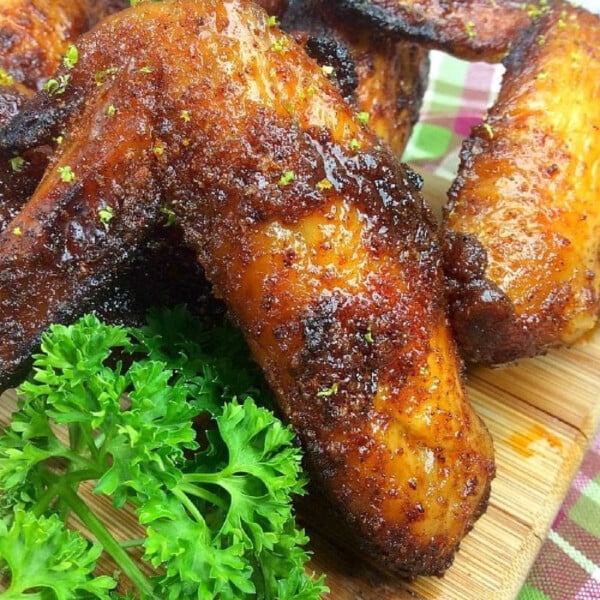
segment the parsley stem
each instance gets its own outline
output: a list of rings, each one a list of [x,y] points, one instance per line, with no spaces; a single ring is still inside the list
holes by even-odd
[[[219,484],[231,474],[231,470],[226,468],[218,472],[210,473],[186,473],[185,477],[187,483],[208,483]]]
[[[40,474],[48,487],[33,507],[34,514],[39,517],[45,513],[54,499],[61,496],[63,487],[77,485],[84,481],[98,478],[98,473],[94,470],[89,469],[85,470],[73,471],[63,475],[59,475],[44,467]]]
[[[220,508],[226,509],[228,506],[228,502],[216,494],[196,485],[184,483],[178,486],[181,490],[187,494],[195,496],[203,499]]]
[[[195,520],[200,523],[205,523],[205,519],[197,508],[191,500],[179,487],[174,487],[171,491],[173,495],[177,498],[188,511]]]
[[[105,526],[70,487],[66,486],[61,489],[61,496],[80,519],[105,550],[117,563],[119,567],[142,594],[144,598],[152,599],[157,597],[154,594],[152,586],[129,555],[125,551],[110,533]]]

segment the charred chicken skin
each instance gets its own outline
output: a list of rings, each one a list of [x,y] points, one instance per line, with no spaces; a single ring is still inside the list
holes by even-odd
[[[528,2],[519,0],[333,0],[332,3],[360,22],[368,22],[379,29],[381,33],[396,38],[409,39],[430,48],[439,49],[464,59],[497,62],[508,53],[513,42],[521,32],[527,29],[535,19],[547,11],[554,0],[532,0]]]
[[[0,135],[0,147],[27,146],[61,129],[66,137],[34,195],[0,237],[0,364],[5,379],[24,360],[50,322],[69,319],[127,261],[166,212],[172,214],[212,285],[244,333],[255,359],[263,367],[281,409],[303,442],[311,474],[370,551],[391,568],[405,574],[441,574],[449,565],[459,542],[485,508],[494,471],[492,444],[487,430],[466,401],[457,354],[445,313],[441,259],[433,221],[419,194],[419,179],[392,156],[356,117],[315,62],[297,44],[270,23],[264,10],[249,2],[179,0],[142,4],[113,16],[78,42],[79,58],[61,94],[40,93]]]
[[[450,192],[445,217],[446,264],[453,324],[463,353],[471,362],[500,363],[540,353],[551,346],[569,344],[591,329],[597,321],[600,305],[600,118],[598,103],[600,95],[600,18],[566,3],[557,7],[524,39],[509,58],[499,98],[489,113],[486,124],[476,127],[463,147],[461,168]]]
[[[282,29],[293,33],[296,39],[305,46],[308,53],[327,69],[332,69],[343,95],[368,122],[369,126],[397,155],[401,156],[419,114],[429,75],[429,54],[426,49],[414,43],[395,40],[381,36],[381,32],[367,23],[359,25],[342,17],[331,3],[324,0],[290,0],[288,7],[281,20]]]

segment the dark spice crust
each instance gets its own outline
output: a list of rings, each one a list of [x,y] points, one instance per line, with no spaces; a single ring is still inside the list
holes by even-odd
[[[485,507],[494,470],[492,444],[487,430],[466,401],[459,361],[446,319],[440,253],[433,218],[420,197],[420,178],[400,164],[357,119],[334,86],[301,48],[268,23],[265,14],[251,2],[181,1],[142,4],[111,19],[79,42],[80,57],[64,95],[39,95],[26,110],[42,114],[83,101],[58,123],[66,137],[33,197],[0,237],[0,366],[4,377],[15,372],[50,321],[69,320],[135,258],[169,210],[213,287],[242,331],[276,395],[282,413],[294,427],[305,448],[312,476],[370,551],[392,569],[409,574],[441,574],[450,563],[459,542]],[[69,165],[75,174],[74,182],[62,182],[58,168]],[[109,206],[114,216],[105,224],[98,215]],[[94,74],[115,70],[98,85]],[[10,136],[0,130],[0,148]],[[21,236],[8,233],[18,225]]]
[[[426,49],[416,44],[402,40],[394,40],[382,35],[381,30],[366,21],[358,21],[341,11],[335,3],[324,0],[291,0],[281,20],[282,29],[292,33],[312,57],[321,64],[335,68],[333,75],[338,82],[343,95],[357,110],[368,114],[369,127],[401,157],[414,125],[417,121],[429,75],[429,55]]]
[[[464,59],[498,62],[507,54],[518,35],[532,24],[532,17],[544,11],[553,2],[525,2],[519,0],[434,0],[427,2],[416,2],[412,0],[338,0],[335,4],[356,20],[370,23],[381,32],[395,39],[408,39],[434,49],[439,49]]]

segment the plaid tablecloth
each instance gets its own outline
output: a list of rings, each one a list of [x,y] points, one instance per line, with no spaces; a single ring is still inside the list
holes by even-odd
[[[574,480],[563,505],[555,520],[517,600],[600,600],[600,432],[598,432]],[[496,94],[501,80],[502,68],[488,64],[463,62],[438,53],[433,53],[430,85],[425,98],[420,121],[415,130],[404,157],[420,172],[430,172],[451,181],[455,175],[461,142],[469,133],[472,126],[480,121]],[[591,0],[599,4],[591,8],[600,8],[600,0]]]

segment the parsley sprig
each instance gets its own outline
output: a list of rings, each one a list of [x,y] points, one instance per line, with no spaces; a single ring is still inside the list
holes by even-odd
[[[6,588],[0,598],[54,598],[61,600],[90,598],[233,599],[318,599],[325,590],[323,579],[306,574],[307,536],[296,525],[291,498],[305,491],[300,452],[293,442],[293,433],[268,410],[269,393],[238,332],[229,326],[210,328],[181,308],[152,311],[144,328],[131,329],[104,324],[90,314],[71,326],[55,325],[45,334],[30,377],[18,388],[18,409],[0,439],[0,567]],[[132,505],[145,534],[141,540],[115,540],[103,518],[89,508],[79,492],[84,482],[92,482],[94,494],[108,495],[116,509]],[[97,575],[96,561],[104,551],[116,562],[122,576]],[[93,543],[65,524],[73,513],[87,527]],[[153,574],[148,577],[129,553],[136,545]],[[122,597],[114,589],[128,589]]]

